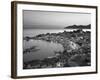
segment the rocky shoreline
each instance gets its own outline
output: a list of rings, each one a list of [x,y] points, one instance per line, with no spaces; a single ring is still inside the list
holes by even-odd
[[[43,40],[49,42],[59,43],[63,46],[64,50],[63,52],[55,52],[55,56],[46,58],[42,60],[35,60],[25,63],[24,62],[24,67],[22,68],[27,69],[43,68],[63,67],[67,67],[80,66],[89,66],[91,65],[90,56],[91,58],[90,52],[91,54],[91,49],[90,42],[91,44],[90,38],[91,34],[90,36],[90,31],[87,31],[85,32],[81,29],[80,29],[73,31],[69,32],[63,31],[65,32],[54,33],[40,34],[34,37],[24,37],[24,40],[28,41],[32,39],[37,40]],[[34,51],[33,48],[32,50]],[[29,50],[31,50],[30,48]]]

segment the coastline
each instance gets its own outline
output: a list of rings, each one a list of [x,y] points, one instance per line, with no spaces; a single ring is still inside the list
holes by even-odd
[[[34,37],[28,37],[28,36],[24,38],[24,40],[29,41],[31,39],[39,40],[43,40],[48,42],[52,42],[59,43],[63,46],[64,50],[63,52],[54,52],[57,54],[53,57],[51,57],[45,58],[43,61],[36,61],[40,63],[36,63],[38,64],[38,67],[36,67],[36,65],[32,66],[31,66],[32,65],[34,64],[34,61],[29,62],[27,63],[23,64],[25,65],[26,64],[28,66],[29,63],[32,64],[30,65],[30,69],[31,67],[33,70],[34,66],[37,68],[43,68],[44,64],[43,66],[43,62],[47,61],[45,59],[47,59],[48,62],[45,63],[45,67],[62,67],[66,66],[64,67],[69,66],[71,67],[76,66],[88,66],[92,65],[89,63],[91,62],[90,59],[90,39],[89,39],[90,37],[90,31],[83,32],[85,31],[81,30],[77,30],[72,32],[67,32],[65,31],[61,33],[62,32],[58,33],[54,33],[40,34]],[[79,62],[78,63],[74,60],[74,64],[71,63],[73,63],[73,59],[77,59],[76,57],[78,57],[76,56],[82,57],[82,56],[84,57],[85,55],[85,58]],[[81,62],[87,59],[88,58],[89,61],[88,61],[83,64],[81,64]],[[89,48],[86,52],[84,49],[86,46],[86,50],[89,45]],[[25,70],[27,68],[29,68],[29,67],[24,66]],[[55,65],[51,64],[53,63],[57,64]],[[55,60],[52,59],[54,58]],[[87,40],[88,38],[89,40]],[[73,57],[74,55],[75,57]],[[87,57],[88,55],[89,57]],[[50,61],[51,59],[51,63]],[[40,64],[42,65],[39,65]]]

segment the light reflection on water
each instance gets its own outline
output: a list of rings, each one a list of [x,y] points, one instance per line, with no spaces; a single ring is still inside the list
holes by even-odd
[[[23,32],[23,36],[26,37],[27,36],[32,37],[40,34],[53,33],[57,33],[67,31],[67,32],[75,30],[78,30],[76,29],[24,29]],[[90,31],[92,29],[83,29],[83,31]]]

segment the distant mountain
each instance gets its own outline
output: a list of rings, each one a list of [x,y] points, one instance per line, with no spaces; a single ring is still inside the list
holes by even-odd
[[[91,24],[87,25],[73,25],[65,27],[64,29],[91,29]]]

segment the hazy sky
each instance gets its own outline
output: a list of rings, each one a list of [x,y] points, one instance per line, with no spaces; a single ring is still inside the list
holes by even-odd
[[[78,25],[87,25],[91,23],[91,14],[81,13],[70,13],[72,12],[69,13],[65,12],[67,13],[63,12],[58,12],[44,11],[38,11],[24,10],[23,12],[23,16],[24,28],[28,28],[41,29],[64,29],[62,28],[66,27],[70,25],[75,25],[73,24]]]

